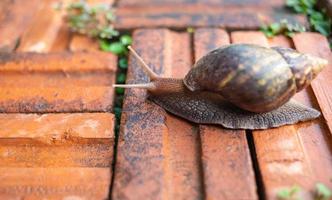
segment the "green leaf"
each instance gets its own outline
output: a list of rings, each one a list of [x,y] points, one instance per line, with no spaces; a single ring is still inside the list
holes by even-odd
[[[123,110],[119,107],[114,107],[114,111],[115,117],[118,119],[116,120],[120,120],[122,111]]]
[[[110,51],[109,48],[109,42],[106,40],[100,40],[99,42],[99,46],[102,51]]]
[[[124,90],[126,89],[122,88],[116,88],[116,94],[120,95],[123,94],[124,94]]]
[[[273,23],[270,25],[270,29],[271,31],[274,35],[280,32],[281,28],[281,24],[279,23]]]
[[[324,200],[328,200],[332,195],[332,191],[327,187],[323,184],[321,183],[317,183],[316,186],[316,199]]]
[[[117,82],[118,84],[122,84],[125,83],[126,79],[126,75],[124,73],[120,73],[117,77]]]
[[[127,46],[132,44],[132,37],[128,35],[124,35],[120,37],[120,41],[123,45]]]
[[[120,42],[112,42],[109,46],[109,51],[117,55],[124,54],[126,51],[126,47]]]
[[[127,69],[128,65],[128,61],[127,58],[123,57],[119,59],[119,63],[118,64],[121,69]]]
[[[297,195],[298,193],[299,191],[300,193],[301,188],[298,186],[295,185],[290,188],[286,188],[282,189],[277,192],[277,198],[281,200],[289,200],[298,199]]]

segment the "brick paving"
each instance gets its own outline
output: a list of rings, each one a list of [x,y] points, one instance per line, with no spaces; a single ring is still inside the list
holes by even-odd
[[[322,117],[313,121],[261,131],[229,130],[216,126],[193,124],[172,115],[146,99],[146,91],[137,89],[126,89],[119,135],[115,139],[113,107],[114,91],[111,86],[115,81],[117,58],[112,54],[99,51],[97,42],[93,39],[70,33],[61,19],[63,13],[54,11],[51,6],[58,0],[35,1],[5,0],[0,3],[0,117],[0,199],[199,199],[276,199],[276,193],[282,188],[296,184],[301,186],[303,199],[311,199],[316,182],[321,182],[332,188],[332,117],[331,64],[320,74],[310,87],[296,95],[294,99],[322,111]],[[291,39],[281,36],[269,39],[256,30],[262,23],[284,18],[305,24],[305,18],[285,11],[283,0],[265,1],[259,0],[241,1],[227,0],[217,1],[165,0],[122,0],[116,1],[90,0],[89,3],[104,2],[116,4],[118,17],[116,27],[131,31],[133,36],[133,46],[155,72],[164,76],[182,78],[197,59],[218,46],[231,43],[251,43],[266,46],[285,46],[326,58],[332,62],[331,54],[326,38],[316,33],[298,33]],[[129,55],[127,83],[139,83],[149,81],[133,56]],[[193,34],[183,31],[189,26],[197,28]]]

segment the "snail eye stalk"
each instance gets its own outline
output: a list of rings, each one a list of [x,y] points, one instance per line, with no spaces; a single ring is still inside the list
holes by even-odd
[[[141,66],[148,75],[150,79],[150,80],[154,80],[158,78],[160,78],[159,75],[158,76],[155,72],[154,73],[151,69],[137,53],[131,46],[128,46],[128,48],[130,51],[139,62]]]
[[[156,88],[155,84],[152,82],[148,82],[150,83],[134,84],[113,84],[113,87],[122,88],[136,88],[145,89],[152,90]]]

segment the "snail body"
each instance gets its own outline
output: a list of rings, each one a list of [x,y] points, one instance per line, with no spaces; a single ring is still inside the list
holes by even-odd
[[[148,67],[135,51],[130,48],[136,58],[138,58],[143,67],[150,76],[151,82],[145,84],[123,85],[115,85],[117,86],[130,88],[134,87],[145,88],[149,91],[149,99],[153,101],[168,111],[172,113],[195,123],[212,124],[219,124],[227,128],[240,129],[262,129],[295,123],[316,118],[321,114],[317,110],[299,104],[290,98],[307,86],[327,64],[326,60],[306,54],[300,53],[292,49],[279,47],[269,48],[246,44],[234,44],[221,47],[210,52],[197,61],[192,68],[183,79],[164,78],[157,75]]]

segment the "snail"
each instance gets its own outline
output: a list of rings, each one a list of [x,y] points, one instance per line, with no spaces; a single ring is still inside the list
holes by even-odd
[[[152,71],[134,49],[128,47],[150,78],[150,83],[115,85],[113,87],[132,88],[143,88],[148,90],[148,98],[169,112],[194,123],[203,124],[218,124],[231,129],[266,129],[313,119],[319,116],[320,112],[312,108],[303,105],[290,98],[307,86],[328,63],[327,60],[307,54],[300,53],[290,48],[278,47],[269,48],[250,44],[231,44],[215,49],[198,60],[183,79],[165,78],[158,75]]]

